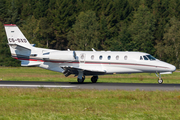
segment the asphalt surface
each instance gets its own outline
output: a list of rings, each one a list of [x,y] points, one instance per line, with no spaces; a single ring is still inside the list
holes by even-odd
[[[157,84],[139,83],[99,83],[101,82],[94,83],[86,82],[82,84],[80,84],[76,82],[48,82],[30,81],[0,81],[0,87],[13,87],[30,88],[44,87],[51,88],[63,88],[80,89],[89,89],[106,90],[138,90],[150,91],[161,90],[165,91],[176,90],[180,90],[180,84]]]

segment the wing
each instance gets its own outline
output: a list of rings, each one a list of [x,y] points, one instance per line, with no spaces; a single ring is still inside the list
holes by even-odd
[[[78,71],[81,71],[79,70],[83,71],[84,75],[103,75],[107,72],[104,70],[97,69],[87,68],[82,68],[69,66],[60,67],[65,70],[64,71],[63,73],[66,77],[72,74],[75,74],[76,77],[78,75]]]

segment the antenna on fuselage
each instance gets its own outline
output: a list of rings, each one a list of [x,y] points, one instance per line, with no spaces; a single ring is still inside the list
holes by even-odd
[[[70,51],[70,49],[67,49],[67,51]]]
[[[91,49],[95,52],[97,51],[93,48]]]

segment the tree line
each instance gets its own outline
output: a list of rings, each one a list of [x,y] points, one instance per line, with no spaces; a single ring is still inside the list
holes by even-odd
[[[79,50],[91,50],[92,47],[97,50],[126,51],[140,51],[149,53],[161,60],[174,64],[178,69],[180,66],[179,56],[180,48],[180,0],[26,0],[28,1],[20,0],[0,0],[0,47],[0,66],[20,66],[19,62],[11,58],[9,49],[7,45],[7,39],[5,33],[3,24],[17,24],[28,40],[32,43],[39,47],[43,47],[53,49],[66,50],[64,49]]]

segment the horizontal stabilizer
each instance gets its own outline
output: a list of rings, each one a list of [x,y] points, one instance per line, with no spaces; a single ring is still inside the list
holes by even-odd
[[[17,44],[7,44],[10,46],[14,49],[20,50],[24,51],[22,50],[32,50],[28,48]]]
[[[22,60],[21,62],[21,66],[36,66],[40,65],[40,62],[34,61],[30,61]]]

